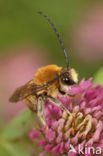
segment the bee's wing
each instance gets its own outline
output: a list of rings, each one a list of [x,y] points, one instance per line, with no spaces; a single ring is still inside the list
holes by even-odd
[[[24,85],[16,89],[12,95],[9,100],[11,102],[17,102],[22,100],[31,95],[36,94],[36,92],[37,92],[44,89],[45,88],[49,87],[47,86],[49,85],[55,81],[60,77],[58,75],[57,77],[50,81],[46,84],[42,85],[39,85],[35,84],[33,80],[30,81]]]
[[[38,84],[35,84],[32,80],[30,81],[24,85],[16,89],[12,95],[9,100],[11,102],[16,102],[20,101],[24,99],[28,96],[34,94],[39,90],[41,90],[42,87],[37,85]]]

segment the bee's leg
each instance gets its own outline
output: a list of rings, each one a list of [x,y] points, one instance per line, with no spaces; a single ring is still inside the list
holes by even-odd
[[[38,97],[37,111],[37,114],[41,121],[43,125],[46,125],[46,122],[43,115],[44,107],[44,100],[42,96]]]
[[[48,97],[48,100],[52,103],[57,106],[61,106],[59,107],[64,111],[65,111],[70,115],[71,115],[70,111],[59,101],[56,99],[52,97]]]

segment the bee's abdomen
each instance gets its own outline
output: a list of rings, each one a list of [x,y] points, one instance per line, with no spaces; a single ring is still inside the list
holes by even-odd
[[[33,95],[29,96],[25,99],[24,100],[29,109],[34,112],[37,112],[37,106],[38,100],[37,102],[37,97],[35,95],[31,96]]]

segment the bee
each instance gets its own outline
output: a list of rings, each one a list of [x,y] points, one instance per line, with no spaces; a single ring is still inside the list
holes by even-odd
[[[24,100],[27,105],[31,111],[36,112],[40,119],[43,124],[45,124],[45,120],[43,114],[45,103],[46,100],[52,101],[53,104],[60,107],[63,110],[70,114],[70,112],[64,107],[62,103],[59,102],[56,98],[58,93],[61,93],[59,94],[63,95],[67,94],[67,91],[70,86],[75,84],[78,80],[78,75],[75,70],[70,68],[69,65],[69,61],[67,53],[60,35],[57,30],[54,24],[48,16],[42,12],[37,12],[41,15],[47,19],[56,34],[64,53],[66,63],[66,67],[60,67],[56,65],[49,65],[42,67],[39,69],[38,69],[33,78],[33,79],[28,82],[22,86],[16,89],[10,98],[9,101],[15,103]]]

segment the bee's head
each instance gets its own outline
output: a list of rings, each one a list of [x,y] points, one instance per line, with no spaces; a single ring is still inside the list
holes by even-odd
[[[60,90],[64,91],[65,93],[65,91],[69,89],[67,88],[77,83],[78,81],[78,75],[74,69],[70,69],[69,71],[63,71],[61,74],[60,79],[59,77],[60,86]]]
[[[57,36],[61,46],[63,50],[64,56],[65,57],[66,69],[63,69],[60,75],[58,76],[47,84],[53,83],[56,79],[59,79],[60,87],[61,89],[62,87],[62,91],[64,87],[67,88],[67,87],[72,85],[76,83],[77,83],[78,79],[78,75],[75,71],[74,69],[70,69],[69,64],[69,62],[68,53],[67,53],[65,48],[61,37],[59,33],[56,28],[56,27],[52,21],[47,15],[40,11],[41,12],[37,12],[46,18],[51,25],[55,32]]]

